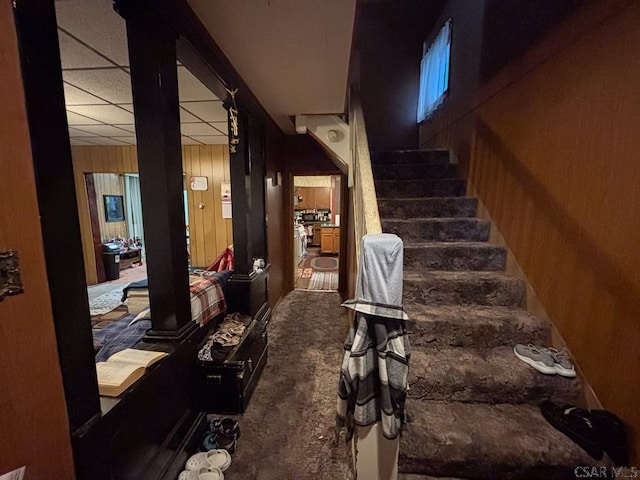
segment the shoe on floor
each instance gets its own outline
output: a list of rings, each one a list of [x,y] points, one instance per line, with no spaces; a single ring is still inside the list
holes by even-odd
[[[527,345],[520,344],[516,344],[513,350],[517,358],[531,366],[539,372],[552,375],[557,373],[555,365],[555,361],[548,349],[531,344]]]
[[[554,366],[556,373],[560,375],[565,377],[572,378],[576,377],[575,368],[565,347],[561,348],[563,349],[558,350],[551,348],[547,349],[549,353],[552,357],[554,361]]]
[[[185,470],[179,474],[178,480],[224,480],[224,474],[220,469],[213,467],[208,468],[202,468],[198,470]]]
[[[599,410],[595,409],[590,411],[593,425],[602,443],[604,450],[613,462],[619,466],[629,466],[629,456],[627,444],[627,435],[625,426],[621,419],[614,414],[606,410]]]
[[[223,472],[231,465],[231,455],[225,449],[214,449],[207,452],[202,452],[191,456],[185,464],[185,469],[191,471],[198,471],[204,468],[217,468]]]
[[[589,411],[571,405],[561,406],[557,405],[550,401],[546,401],[541,404],[540,409],[543,416],[552,426],[564,434],[587,452],[593,458],[599,460],[603,458],[603,449],[596,430],[593,425],[592,417]]]

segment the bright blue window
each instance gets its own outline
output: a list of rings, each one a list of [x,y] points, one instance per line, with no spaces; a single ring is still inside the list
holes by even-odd
[[[449,72],[451,41],[451,19],[449,19],[442,28],[429,47],[425,49],[421,62],[420,85],[418,104],[417,121],[421,122],[427,118],[443,101],[448,91],[449,81]]]

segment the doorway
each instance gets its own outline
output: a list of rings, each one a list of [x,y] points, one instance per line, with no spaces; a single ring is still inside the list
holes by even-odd
[[[340,247],[341,229],[340,223],[341,211],[341,177],[337,175],[314,175],[312,176],[297,176],[293,177],[294,247],[293,251],[294,259],[294,288],[298,290],[317,291],[337,291],[339,286]]]

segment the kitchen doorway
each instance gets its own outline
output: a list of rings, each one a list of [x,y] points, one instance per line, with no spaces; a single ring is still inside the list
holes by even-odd
[[[294,247],[293,251],[294,279],[294,288],[298,290],[317,291],[337,291],[339,284],[340,248],[341,228],[340,223],[341,211],[341,184],[342,180],[340,175],[315,175],[311,176],[293,176]]]

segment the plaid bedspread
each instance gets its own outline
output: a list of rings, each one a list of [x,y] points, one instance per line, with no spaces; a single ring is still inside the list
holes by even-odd
[[[210,320],[219,314],[225,311],[227,307],[221,284],[216,278],[204,278],[190,286],[191,300],[191,310],[192,318],[199,326],[203,326]]]

